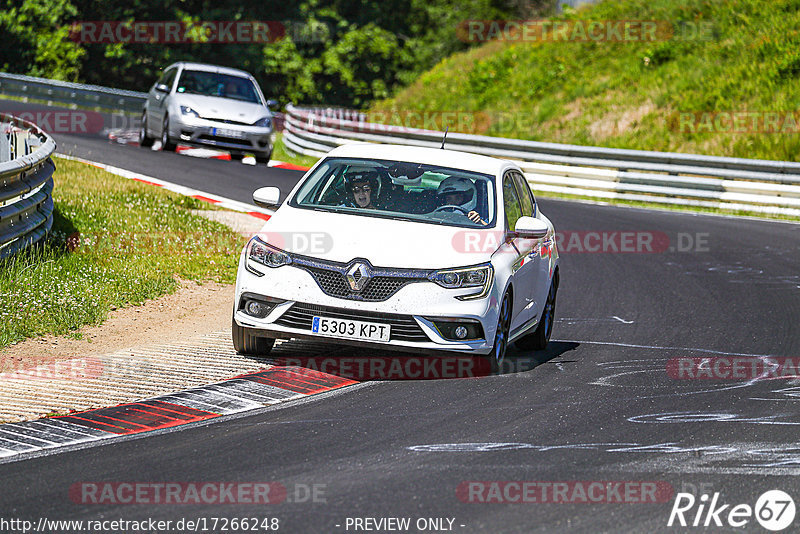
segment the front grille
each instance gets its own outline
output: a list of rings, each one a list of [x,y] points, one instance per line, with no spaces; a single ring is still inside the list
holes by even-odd
[[[329,269],[307,266],[303,266],[303,268],[311,274],[324,293],[331,296],[353,300],[359,300],[376,302],[386,300],[407,284],[425,280],[421,278],[397,276],[375,276],[369,280],[363,289],[359,292],[352,291],[345,276],[342,272]]]
[[[373,322],[391,325],[390,340],[421,342],[431,341],[422,330],[412,316],[406,315],[377,313],[352,310],[316,305],[300,303],[296,303],[275,322],[278,325],[305,330],[311,330],[312,321],[314,316],[322,316],[331,318],[344,319],[366,322]]]
[[[216,122],[228,124],[248,126],[251,126],[255,123],[251,123],[227,119],[202,117],[203,119]]]
[[[197,139],[208,141],[220,143],[234,144],[237,145],[251,146],[251,144],[248,140],[244,139],[231,137],[221,136],[206,134],[201,134]]]

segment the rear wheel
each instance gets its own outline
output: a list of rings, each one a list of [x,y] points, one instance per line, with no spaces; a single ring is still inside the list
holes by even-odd
[[[234,347],[237,353],[242,354],[260,356],[265,356],[270,353],[274,345],[275,340],[271,338],[256,336],[251,333],[252,329],[239,326],[233,318],[232,320],[232,338]]]
[[[141,147],[148,148],[152,146],[155,140],[155,138],[149,136],[147,132],[147,114],[145,111],[142,116],[140,129],[139,134],[139,144]]]
[[[175,151],[177,145],[170,140],[169,133],[169,117],[165,116],[162,127],[161,144],[162,142],[162,150],[167,151]]]
[[[507,292],[503,300],[498,317],[498,322],[495,334],[493,348],[490,358],[491,368],[492,373],[496,373],[500,370],[506,354],[508,344],[508,340],[511,318],[511,301],[510,296]]]
[[[525,350],[541,350],[545,349],[550,339],[553,325],[557,290],[557,278],[554,278],[551,285],[540,322],[535,331],[516,341],[515,344],[518,348]]]

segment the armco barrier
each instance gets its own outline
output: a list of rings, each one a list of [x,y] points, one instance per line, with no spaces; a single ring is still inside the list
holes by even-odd
[[[14,74],[0,73],[0,94],[26,99],[25,98],[52,104],[59,104],[75,107],[130,114],[137,116],[141,115],[147,93],[122,90],[92,85],[87,85]]]
[[[9,115],[0,115],[0,259],[5,258],[26,247],[42,239],[52,227],[53,219],[53,202],[52,198],[54,163],[50,157],[55,150],[56,145],[53,139],[34,124]]]
[[[800,163],[593,147],[547,143],[456,133],[447,135],[446,148],[516,160],[521,167],[535,191],[576,195],[602,199],[621,199],[641,201],[648,203],[708,207],[800,216]],[[392,143],[437,148],[441,146],[442,132],[370,123],[358,112],[336,109],[302,108],[289,105],[285,120],[284,142],[290,150],[307,155],[320,157],[336,146],[352,142]]]

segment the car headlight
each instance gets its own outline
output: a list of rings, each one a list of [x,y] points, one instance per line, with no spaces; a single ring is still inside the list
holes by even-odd
[[[287,253],[262,241],[257,237],[253,237],[248,243],[246,249],[246,266],[247,270],[259,276],[263,276],[264,274],[259,267],[264,266],[272,268],[277,268],[292,263],[291,256]]]
[[[181,113],[184,115],[188,115],[193,116],[198,118],[200,117],[198,113],[190,107],[188,106],[180,106]]]
[[[441,286],[449,289],[466,288],[474,287],[482,290],[473,294],[455,297],[461,300],[470,300],[484,297],[488,294],[493,278],[493,268],[490,262],[479,266],[461,268],[440,270],[432,273],[429,279]]]
[[[254,123],[254,126],[268,128],[271,126],[271,118],[269,117],[265,117],[260,119]]]

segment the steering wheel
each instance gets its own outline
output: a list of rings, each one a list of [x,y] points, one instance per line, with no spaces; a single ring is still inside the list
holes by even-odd
[[[444,205],[439,207],[434,210],[434,213],[441,211],[448,210],[455,210],[459,211],[465,215],[468,215],[468,211],[462,207],[457,205]]]

